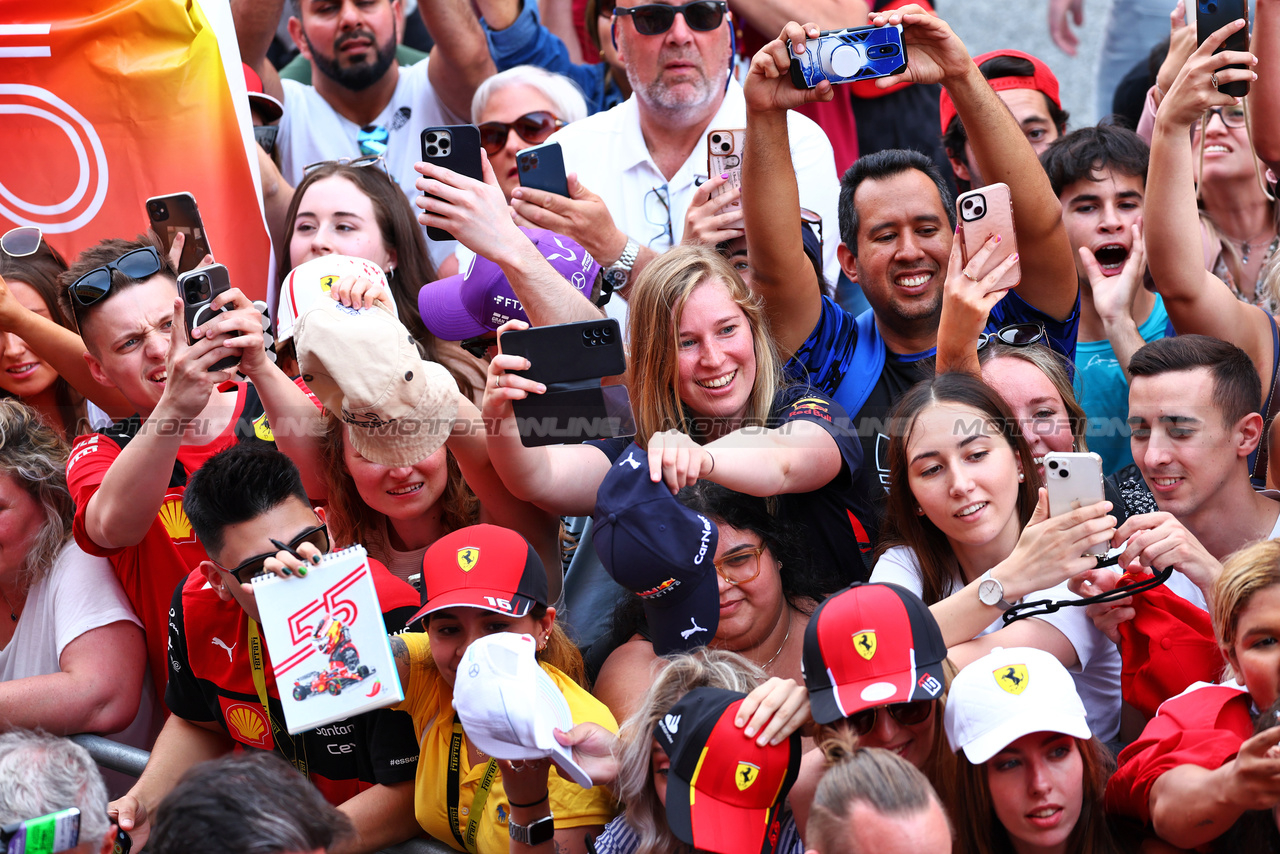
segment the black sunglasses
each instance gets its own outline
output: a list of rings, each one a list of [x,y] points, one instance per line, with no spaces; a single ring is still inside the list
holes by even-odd
[[[723,21],[727,6],[726,0],[696,0],[683,5],[675,6],[660,4],[647,4],[630,7],[616,7],[613,11],[614,16],[631,16],[637,32],[642,35],[657,35],[667,32],[673,25],[676,13],[683,15],[686,24],[691,30],[705,32],[717,29]]]
[[[980,334],[977,347],[980,350],[993,340],[1006,345],[1016,347],[1030,346],[1042,342],[1046,337],[1046,332],[1043,326],[1037,323],[1019,323],[1006,326],[993,332]]]
[[[920,724],[933,713],[933,700],[922,700],[912,702],[893,704],[866,709],[847,718],[857,735],[864,736],[871,732],[875,727],[880,709],[885,710],[899,725],[910,726]]]
[[[269,558],[276,556],[277,551],[272,551],[248,559],[234,568],[228,568],[217,565],[232,575],[241,583],[247,583],[253,578],[265,572],[265,561]],[[295,552],[302,543],[311,543],[323,554],[328,553],[331,545],[326,528],[321,524],[304,531],[288,543],[289,548]]]
[[[80,306],[91,306],[104,298],[110,291],[113,270],[135,280],[145,279],[161,271],[163,264],[160,254],[154,247],[142,247],[126,253],[115,261],[90,270],[75,280],[67,289],[73,301]]]
[[[559,128],[567,123],[548,111],[535,111],[523,115],[511,122],[488,121],[478,125],[481,145],[490,156],[495,155],[505,147],[510,131],[514,130],[521,139],[531,144],[540,144]]]

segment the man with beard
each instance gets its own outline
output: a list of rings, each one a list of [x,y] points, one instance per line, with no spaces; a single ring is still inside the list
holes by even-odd
[[[682,4],[621,0],[614,11],[611,31],[633,93],[626,102],[562,129],[552,138],[562,146],[566,170],[577,175],[569,180],[570,199],[524,187],[514,190],[512,204],[518,215],[530,224],[572,237],[608,269],[606,274],[623,295],[649,260],[684,239],[694,219],[717,218],[712,227],[696,229],[703,238],[715,243],[742,236],[736,209],[716,216],[722,204],[738,196],[705,200],[712,187],[703,189],[695,204],[695,196],[707,175],[707,132],[745,128],[745,104],[739,82],[729,79],[733,20],[722,0],[696,0]],[[799,187],[800,205],[820,215],[829,234],[834,233],[838,187],[831,144],[816,123],[794,112],[788,119],[792,141],[790,153]],[[834,283],[839,273],[833,240],[824,250],[825,277]],[[615,299],[606,308],[620,318],[625,306]],[[716,187],[725,183],[723,176],[709,176]]]
[[[478,84],[495,72],[482,31],[466,0],[433,0],[419,4],[419,11],[437,43],[428,59],[402,70],[394,60],[401,14],[401,0],[291,0],[294,15],[289,20],[290,35],[312,68],[312,86],[282,79],[285,107],[277,138],[282,177],[293,187],[302,179],[308,163],[382,154],[388,171],[411,201],[416,197],[414,164],[421,159],[420,132],[425,127],[469,122],[471,98]],[[243,11],[235,16],[238,31],[278,20],[283,0],[274,0],[276,15]],[[431,242],[432,260],[437,263],[452,252],[453,243]],[[261,56],[245,60],[255,67]],[[254,41],[242,33],[241,43]]]

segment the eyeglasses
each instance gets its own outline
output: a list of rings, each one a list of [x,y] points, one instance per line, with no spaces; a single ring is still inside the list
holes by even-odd
[[[1041,342],[1046,338],[1046,332],[1043,326],[1037,323],[1020,323],[1006,326],[999,329],[994,332],[980,334],[977,346],[979,351],[994,339],[996,342],[1015,347],[1031,346]]]
[[[642,35],[657,35],[667,32],[673,25],[676,13],[683,15],[686,24],[691,30],[705,32],[717,29],[723,21],[727,6],[726,0],[696,0],[683,5],[675,6],[660,4],[647,4],[630,7],[616,7],[613,11],[614,16],[631,16],[637,32]]]
[[[548,111],[535,111],[523,115],[511,122],[488,121],[478,125],[482,147],[491,156],[500,152],[506,145],[510,131],[514,130],[521,139],[530,144],[540,144],[559,128],[568,124]]]
[[[653,188],[645,194],[644,201],[645,215],[648,223],[661,227],[659,233],[648,241],[649,247],[665,237],[668,246],[674,245],[674,240],[669,197],[669,187],[664,184]]]
[[[734,586],[751,582],[759,576],[762,564],[759,557],[768,548],[763,544],[757,547],[731,553],[713,562],[716,572],[727,583]]]
[[[859,736],[865,736],[875,728],[880,710],[885,711],[897,723],[904,726],[918,725],[926,720],[932,714],[934,702],[930,699],[875,707],[858,712],[846,718]]]
[[[68,288],[69,294],[74,302],[81,306],[91,306],[104,298],[110,291],[113,271],[121,273],[131,279],[138,280],[144,279],[156,274],[162,269],[163,263],[159,252],[153,247],[148,246],[129,251],[115,261],[90,270],[75,280]]]
[[[1223,107],[1212,107],[1205,111],[1204,126],[1207,127],[1214,115],[1218,116],[1226,128],[1238,128],[1246,126],[1246,113],[1243,105],[1231,105]]]
[[[11,257],[25,257],[33,254],[39,249],[42,239],[42,231],[36,226],[20,226],[7,231],[0,239],[0,250]]]
[[[278,551],[274,551],[249,558],[234,568],[229,568],[217,565],[233,576],[241,583],[247,583],[251,579],[265,572],[265,561],[276,555]],[[321,524],[304,531],[287,544],[295,552],[302,543],[311,543],[323,554],[328,552],[330,548],[330,542],[326,528]]]
[[[389,140],[389,132],[387,128],[379,125],[368,125],[360,129],[357,134],[357,141],[362,154],[368,156],[379,156],[384,155],[387,149]]]
[[[353,168],[360,168],[375,165],[379,165],[384,173],[393,184],[396,183],[387,170],[385,159],[381,154],[370,154],[355,158],[339,158],[334,160],[318,161],[305,165],[303,171],[304,177],[313,171],[324,166],[332,165],[345,166]]]

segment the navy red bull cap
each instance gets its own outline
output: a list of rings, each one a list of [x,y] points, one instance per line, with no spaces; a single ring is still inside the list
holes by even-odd
[[[904,587],[884,583],[856,583],[823,601],[813,614],[806,628],[803,651],[803,666],[813,719],[824,726],[874,706],[940,698],[944,687],[943,661],[948,653],[938,624],[922,600]]]
[[[780,810],[800,768],[801,743],[798,731],[780,744],[761,747],[733,723],[745,694],[706,686],[689,692],[658,721],[652,734],[670,758],[666,800],[667,823],[677,837],[697,850],[727,854],[772,854],[780,834]]]
[[[412,624],[435,611],[450,607],[475,607],[515,617],[525,617],[535,604],[548,605],[549,592],[545,568],[532,546],[518,532],[494,525],[480,524],[459,529],[437,540],[426,552],[423,559],[422,608],[408,622]]]
[[[641,597],[656,655],[704,647],[716,634],[719,616],[719,587],[713,561],[718,547],[718,529],[710,519],[680,504],[663,482],[650,481],[648,455],[633,442],[614,463],[598,490],[593,523],[593,543],[602,563],[616,582]]]

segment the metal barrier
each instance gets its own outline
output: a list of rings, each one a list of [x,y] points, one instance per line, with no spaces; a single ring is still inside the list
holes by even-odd
[[[83,734],[71,736],[71,739],[86,749],[97,764],[101,767],[136,777],[140,776],[149,758],[149,753],[139,748],[121,744],[98,735]],[[379,854],[457,854],[456,850],[433,838],[409,840],[383,849]]]

